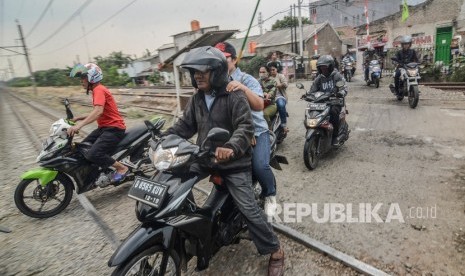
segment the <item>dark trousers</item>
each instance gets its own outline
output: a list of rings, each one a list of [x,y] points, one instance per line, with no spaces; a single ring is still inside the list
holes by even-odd
[[[114,164],[115,160],[111,156],[111,155],[120,141],[124,138],[125,130],[117,128],[110,127],[108,128],[98,128],[91,132],[82,142],[92,143],[92,147],[87,151],[85,155],[86,159],[98,165],[103,168],[107,168]]]
[[[277,251],[280,246],[280,244],[276,235],[273,231],[271,224],[267,220],[266,216],[257,203],[254,197],[254,193],[252,187],[252,180],[251,171],[246,172],[232,173],[223,175],[224,184],[233,198],[236,205],[247,220],[247,225],[251,238],[255,245],[259,253],[263,255],[270,254]]]
[[[400,84],[400,80],[401,70],[398,68],[397,67],[394,78],[395,85],[395,89],[398,94],[399,92]]]
[[[330,111],[330,122],[333,126],[333,138],[336,138],[338,135],[340,122],[339,118],[342,107],[338,105],[332,105]]]

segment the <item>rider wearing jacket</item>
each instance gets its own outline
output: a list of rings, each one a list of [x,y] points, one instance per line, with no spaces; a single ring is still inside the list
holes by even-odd
[[[374,48],[370,48],[372,47],[368,48],[365,55],[364,56],[364,65],[365,71],[364,69],[365,75],[365,81],[368,81],[369,79],[369,65],[372,60],[379,60],[379,57],[375,52]]]
[[[317,65],[319,76],[315,80],[312,85],[308,93],[324,92],[325,93],[333,93],[336,88],[336,83],[339,81],[344,81],[344,79],[340,72],[337,71],[334,67],[334,59],[329,55],[322,55],[318,60]],[[330,122],[333,126],[333,131],[332,144],[336,146],[340,144],[337,138],[340,124],[339,117],[342,107],[338,105],[332,105],[330,112]],[[344,89],[337,92],[339,97],[344,97],[346,93],[345,89]]]
[[[402,37],[401,42],[402,49],[396,53],[396,58],[400,64],[407,64],[413,62],[418,62],[418,59],[416,51],[412,49],[410,49],[412,42],[412,37],[407,35],[406,35]],[[400,74],[401,74],[400,67],[399,65],[396,69],[395,78],[394,76],[395,82],[395,89],[397,94],[399,94]]]
[[[215,157],[217,161],[218,171],[235,203],[246,219],[251,238],[260,254],[271,254],[268,270],[270,275],[282,275],[284,270],[284,254],[277,237],[274,233],[270,224],[256,202],[252,188],[251,157],[251,144],[254,133],[254,126],[248,101],[243,91],[237,91],[233,93],[227,93],[228,77],[228,65],[224,54],[214,47],[206,46],[193,49],[187,53],[180,67],[189,70],[192,84],[198,91],[191,98],[181,118],[170,128],[164,134],[177,134],[185,139],[189,139],[197,133],[197,144],[200,144],[207,137],[207,133],[214,127],[218,127],[228,130],[231,134],[230,139],[224,144],[216,148]],[[208,168],[200,165],[200,173],[208,172]]]

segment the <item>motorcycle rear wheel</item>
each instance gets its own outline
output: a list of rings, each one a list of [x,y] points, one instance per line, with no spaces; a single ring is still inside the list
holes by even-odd
[[[318,163],[317,146],[317,137],[314,136],[307,140],[306,141],[304,147],[304,162],[306,166],[309,170],[313,170],[317,167]]]
[[[165,252],[161,246],[158,245],[151,248],[145,250],[140,253],[125,263],[118,267],[113,271],[112,276],[120,276],[143,275],[160,275],[159,272],[164,252]],[[169,255],[167,267],[164,275],[181,275],[180,260],[176,252],[168,252]]]
[[[409,105],[412,109],[416,108],[418,104],[419,98],[419,91],[418,86],[414,85],[415,86],[411,86],[408,99]]]
[[[17,208],[25,215],[35,218],[47,218],[55,216],[65,209],[70,203],[73,193],[73,184],[69,179],[59,174],[58,174],[56,178],[44,187],[40,184],[38,179],[25,179],[20,182],[15,190],[14,199]],[[43,209],[47,203],[53,201],[57,201],[58,205],[50,209],[44,211]],[[33,207],[34,203],[40,204],[37,209]],[[29,188],[33,188],[33,190],[25,191]],[[26,203],[25,199],[29,199]]]

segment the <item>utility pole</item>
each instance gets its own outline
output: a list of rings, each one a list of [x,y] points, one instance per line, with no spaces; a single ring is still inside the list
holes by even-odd
[[[291,52],[294,52],[294,40],[293,29],[294,29],[292,25],[294,24],[291,24]],[[292,23],[294,18],[293,13],[293,7],[294,6],[290,5],[290,15],[291,21]]]
[[[299,32],[299,54],[302,58],[303,54],[303,29],[302,24],[301,9],[301,5],[303,1],[304,0],[298,0],[298,14]]]
[[[297,53],[298,49],[297,32],[297,27],[294,23],[293,25],[294,31],[294,53]],[[296,18],[296,6],[297,5],[293,4],[293,14],[294,12],[293,23]]]
[[[14,70],[13,65],[10,58],[8,58],[9,68],[9,72],[12,78],[15,78],[15,74]]]
[[[16,20],[16,22],[18,27],[21,43],[22,41],[22,46],[24,50],[24,54],[26,58],[26,63],[27,61],[28,68],[30,75],[31,80],[33,85],[34,94],[37,95],[37,88],[35,79],[33,73],[31,63],[29,57],[29,56],[25,42],[25,40],[23,34],[21,25],[20,25],[18,20]]]
[[[260,35],[264,34],[263,33],[263,27],[262,14],[263,13],[259,12],[258,17],[258,24],[260,32]]]

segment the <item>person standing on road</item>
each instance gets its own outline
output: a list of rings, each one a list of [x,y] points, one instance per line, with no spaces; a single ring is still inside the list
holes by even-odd
[[[94,108],[90,114],[72,119],[76,124],[67,130],[68,135],[72,136],[78,132],[84,126],[97,121],[98,128],[91,132],[82,142],[92,143],[92,145],[85,155],[86,159],[98,165],[103,168],[107,168],[111,166],[117,169],[109,176],[111,183],[118,183],[123,181],[129,172],[128,167],[117,161],[111,157],[112,152],[121,140],[124,138],[126,126],[124,121],[118,110],[115,100],[110,92],[101,82],[103,75],[102,70],[95,64],[89,63],[85,65],[79,64],[74,66],[70,73],[70,77],[79,77],[83,88],[86,89],[86,93],[92,92],[93,106]]]
[[[334,61],[331,55],[322,55],[318,60],[317,65],[319,73],[319,76],[316,78],[311,87],[309,93],[314,93],[320,91],[326,93],[333,93],[335,88],[338,81],[344,81],[344,79],[340,72],[334,68]],[[340,122],[339,117],[342,107],[338,105],[332,105],[330,111],[330,122],[333,126],[332,146],[339,146],[338,135]],[[344,90],[337,92],[340,94],[337,96],[345,97],[346,93]]]
[[[229,92],[238,91],[244,91],[246,95],[249,104],[252,110],[252,116],[255,130],[254,135],[254,143],[252,159],[252,170],[253,174],[257,179],[262,189],[261,197],[263,197],[265,202],[264,207],[265,214],[270,217],[274,215],[277,207],[276,198],[276,187],[275,178],[270,166],[270,137],[268,124],[264,117],[265,112],[270,109],[268,105],[263,111],[264,103],[264,94],[259,82],[252,76],[241,71],[237,64],[237,55],[234,46],[227,42],[219,42],[215,47],[221,51],[226,57],[228,68],[228,73],[232,80],[225,89]],[[275,112],[277,107],[274,105]]]
[[[288,114],[286,110],[286,106],[288,98],[286,92],[288,85],[286,78],[282,73],[278,73],[278,66],[276,62],[272,62],[267,65],[270,69],[271,76],[273,77],[276,82],[276,88],[277,88],[275,101],[276,101],[278,111],[280,116],[281,122],[281,126],[284,130],[286,134],[289,130],[287,126],[287,120]]]
[[[412,49],[410,49],[412,42],[412,37],[407,35],[406,35],[401,38],[401,45],[402,49],[396,53],[396,58],[400,64],[399,63],[399,66],[397,66],[394,78],[395,85],[395,89],[398,96],[399,93],[400,77],[401,74],[400,65],[401,64],[407,64],[413,62],[417,62],[418,64],[418,57],[416,51]]]
[[[189,139],[197,133],[197,144],[201,144],[211,129],[216,127],[224,128],[231,133],[230,139],[223,145],[216,148],[215,155],[217,162],[217,170],[236,205],[246,220],[250,235],[257,249],[260,254],[271,254],[268,269],[268,275],[284,275],[284,252],[281,247],[279,241],[265,215],[256,202],[252,188],[251,161],[251,145],[254,134],[254,126],[251,113],[246,94],[242,91],[238,91],[228,94],[227,89],[229,83],[228,70],[228,62],[222,52],[214,47],[205,46],[189,50],[180,66],[189,71],[191,77],[192,85],[199,90],[191,98],[181,118],[163,134],[175,134],[185,139]],[[198,164],[200,173],[208,172],[209,168]],[[235,85],[243,87],[240,83]],[[229,88],[234,91],[234,86]]]

